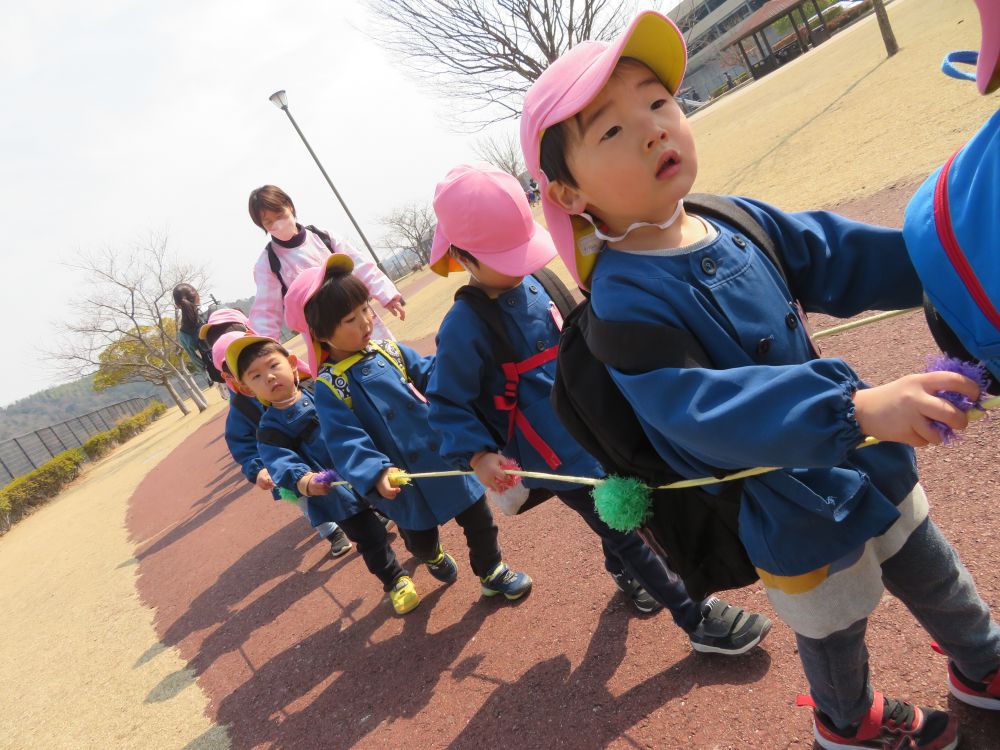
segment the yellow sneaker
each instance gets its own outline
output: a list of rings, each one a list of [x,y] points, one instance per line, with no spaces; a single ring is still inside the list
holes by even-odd
[[[397,614],[405,614],[413,610],[420,603],[420,598],[410,577],[405,575],[398,578],[389,592],[390,599]]]

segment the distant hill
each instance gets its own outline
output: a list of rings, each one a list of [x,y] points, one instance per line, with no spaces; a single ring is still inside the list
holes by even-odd
[[[93,375],[67,383],[47,388],[14,402],[5,408],[0,408],[0,440],[4,440],[93,411],[107,405],[138,397],[156,396],[168,404],[172,403],[165,390],[144,381],[123,384],[100,392],[93,391]],[[220,304],[220,307],[236,308],[248,313],[254,297]]]

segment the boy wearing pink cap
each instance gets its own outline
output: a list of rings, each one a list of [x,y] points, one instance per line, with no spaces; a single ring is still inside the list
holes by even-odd
[[[949,714],[886,698],[871,689],[864,637],[868,616],[882,598],[883,585],[904,602],[947,651],[968,682],[962,701],[1000,709],[1000,630],[956,554],[929,517],[911,447],[941,440],[928,421],[933,419],[964,429],[967,416],[932,394],[947,389],[978,397],[978,384],[950,372],[913,375],[870,389],[843,360],[816,357],[796,311],[795,297],[808,309],[846,317],[865,310],[919,305],[922,290],[898,231],[860,224],[826,212],[788,213],[754,200],[730,199],[779,246],[794,294],[758,245],[725,222],[685,213],[684,203],[698,172],[693,135],[672,94],[678,90],[687,60],[683,37],[668,18],[649,11],[639,15],[616,42],[581,42],[549,66],[525,96],[520,137],[528,170],[539,181],[546,220],[559,253],[579,283],[591,291],[592,313],[601,320],[665,326],[690,335],[715,368],[664,367],[640,372],[609,371],[660,457],[675,472],[691,478],[751,466],[796,466],[747,479],[742,486],[738,534],[777,612],[794,630],[811,694],[800,703],[814,706],[814,735],[823,748],[953,748],[958,742],[957,722]],[[856,451],[865,434],[880,438],[880,445]]]
[[[486,487],[500,492],[507,480],[500,467],[504,457],[514,459],[525,470],[576,476],[604,477],[603,468],[563,429],[550,404],[561,317],[541,282],[533,276],[557,255],[548,232],[534,221],[526,196],[515,177],[488,165],[455,167],[437,187],[433,205],[438,221],[431,253],[431,267],[443,276],[454,270],[469,271],[473,295],[460,294],[442,322],[437,337],[436,361],[427,390],[431,404],[430,424],[441,437],[441,455],[458,470],[473,470]],[[589,487],[571,483],[524,478],[526,488],[555,492],[564,503],[577,512],[601,540],[607,570],[640,611],[649,612],[666,605],[678,625],[688,633],[695,651],[736,655],[752,649],[767,633],[771,624],[763,615],[747,613],[715,598],[697,604],[689,598],[682,582],[656,558],[635,532],[624,533],[613,530],[597,516]],[[500,355],[493,342],[497,335],[477,309],[488,304],[487,314],[500,319],[513,351]],[[517,361],[497,361],[510,355]]]
[[[270,492],[274,500],[280,499],[277,489],[260,455],[257,439],[257,432],[265,407],[256,398],[243,392],[229,370],[226,360],[226,348],[235,340],[250,332],[247,317],[238,309],[221,308],[214,311],[199,331],[199,337],[211,344],[213,364],[220,372],[231,392],[224,430],[224,437],[231,456],[240,467],[247,481],[261,489]],[[330,557],[338,557],[351,550],[351,543],[335,523],[323,521],[315,525],[318,536],[330,544]],[[308,519],[308,509],[305,502],[300,502],[299,507]]]

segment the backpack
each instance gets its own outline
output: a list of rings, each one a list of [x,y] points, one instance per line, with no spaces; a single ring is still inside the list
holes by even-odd
[[[507,435],[498,434],[483,413],[479,414],[481,423],[487,427],[498,445],[506,445],[516,425],[520,427],[533,446],[545,457],[547,452],[557,462],[555,455],[525,421],[517,422],[517,376],[554,358],[556,352],[549,349],[520,363],[502,320],[502,314],[495,299],[491,299],[479,288],[467,285],[456,290],[455,301],[464,300],[488,327],[494,359],[502,368],[507,378],[503,394],[494,395],[497,408],[511,412],[510,428]],[[545,267],[531,274],[548,294],[563,320],[570,315],[577,304],[570,291],[554,272]],[[531,488],[527,499],[517,512],[519,514],[536,506],[553,496],[553,492],[543,488]]]
[[[268,258],[270,268],[279,281],[282,299],[287,295],[288,287],[281,274],[281,265],[280,260],[269,241],[265,248]],[[330,235],[312,225],[307,225],[304,228],[320,237],[320,238],[332,255],[334,251]]]
[[[603,321],[595,315],[587,299],[567,317],[560,340],[555,381],[551,397],[554,410],[572,436],[612,474],[637,477],[652,487],[685,478],[668,467],[650,442],[632,408],[610,376],[606,365],[621,371],[635,373],[666,367],[713,367],[701,346],[688,332],[665,325]],[[638,530],[643,539],[683,580],[690,596],[697,602],[715,592],[749,585],[759,578],[738,536],[738,515],[743,482],[724,482],[718,495],[699,488],[652,491],[652,513]],[[697,214],[722,221],[738,230],[764,251],[788,284],[783,261],[769,235],[748,213],[727,198],[694,193],[685,199],[685,207]]]
[[[231,395],[230,404],[231,408],[234,407],[256,427],[260,422],[263,412],[255,398],[234,391]]]
[[[257,427],[257,442],[263,443],[290,450],[298,454],[302,445],[310,440],[320,425],[318,415],[314,412],[303,430],[297,435],[291,435],[279,429],[271,427]],[[300,388],[311,395],[314,393],[314,381],[310,380],[300,382]],[[260,415],[256,420],[259,426]]]

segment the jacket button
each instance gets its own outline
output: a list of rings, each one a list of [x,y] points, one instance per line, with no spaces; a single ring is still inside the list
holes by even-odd
[[[746,247],[747,243],[740,235],[734,235],[732,239],[734,244],[738,247],[742,249]]]
[[[538,290],[537,286],[533,284],[529,285],[529,291],[533,294],[537,294]]]
[[[785,317],[785,322],[787,327],[791,330],[795,330],[798,326],[798,319],[795,313],[789,312]]]
[[[439,449],[439,445],[436,443],[431,443],[429,446],[432,451],[436,453],[437,453]]]
[[[411,452],[408,456],[408,460],[412,463],[416,461],[419,455],[415,452]]]
[[[385,415],[388,420],[392,420],[394,418],[395,414],[393,410],[386,410]]]
[[[512,307],[516,305],[516,301],[514,297],[508,297],[506,303],[507,301],[507,305]]]
[[[370,368],[366,366],[362,370],[362,375],[366,376],[370,374]]]
[[[757,346],[757,354],[762,355],[766,354],[770,349],[773,336],[769,336],[759,340]]]
[[[541,340],[540,340],[536,342],[536,350],[539,352],[543,352],[546,348],[545,342]]]
[[[702,259],[701,263],[701,267],[704,273],[711,276],[715,274],[717,269],[717,263],[711,258],[707,257]]]
[[[380,368],[385,366],[385,365],[384,361],[380,359],[377,363]]]

